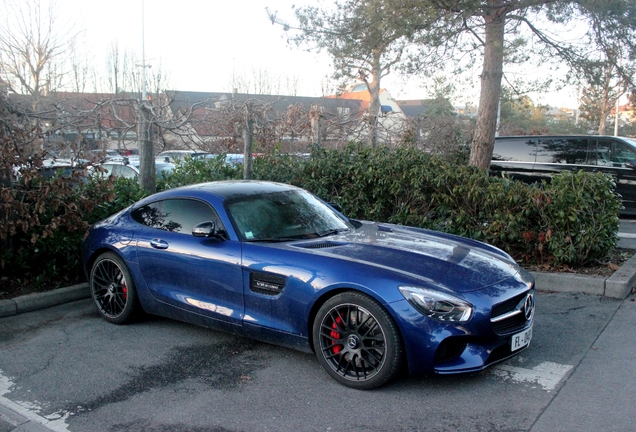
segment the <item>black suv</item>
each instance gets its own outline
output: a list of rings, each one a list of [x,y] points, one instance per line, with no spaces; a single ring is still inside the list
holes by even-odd
[[[612,175],[616,182],[616,191],[622,196],[624,208],[623,213],[636,215],[636,139],[607,136],[576,136],[512,136],[496,138],[491,165],[491,173],[495,175],[506,174],[514,178],[527,182],[536,182],[550,179],[553,174],[566,170],[600,171]]]

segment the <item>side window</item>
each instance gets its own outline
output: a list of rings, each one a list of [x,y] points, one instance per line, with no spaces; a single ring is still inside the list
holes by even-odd
[[[562,164],[587,164],[588,154],[588,140],[585,138],[567,138],[559,138],[541,139],[538,146],[537,157],[537,162],[543,163]]]
[[[597,140],[592,145],[593,149],[594,161],[592,164],[602,166],[613,166],[612,157],[612,141],[607,141]]]
[[[101,168],[101,173],[100,175],[105,178],[106,178],[113,174],[112,173],[113,169],[113,165],[111,164],[102,164],[100,168]]]
[[[532,139],[507,139],[495,140],[495,144],[492,157],[493,161],[531,162],[535,162],[536,152],[536,141]]]
[[[121,166],[121,176],[126,178],[133,179],[138,176],[134,169],[126,165],[122,165],[124,166]]]
[[[158,201],[141,207],[133,211],[131,215],[135,221],[144,225],[161,230],[187,234],[191,234],[193,227],[201,222],[214,221],[219,229],[223,229],[219,218],[215,211],[207,204],[201,201],[190,199],[167,199],[169,200]]]
[[[596,164],[602,166],[622,167],[627,162],[636,160],[636,151],[626,144],[610,140],[602,139],[596,140],[595,150]]]
[[[120,177],[122,176],[121,169],[122,166],[120,165],[113,165],[111,174],[116,177]]]
[[[615,162],[622,164],[632,161],[636,160],[636,155],[633,149],[629,148],[626,144],[615,142]]]

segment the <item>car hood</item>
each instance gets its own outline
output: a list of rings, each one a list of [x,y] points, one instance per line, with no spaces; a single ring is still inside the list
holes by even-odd
[[[470,239],[429,230],[416,229],[389,224],[363,223],[361,227],[350,233],[324,238],[319,241],[297,243],[292,247],[301,247],[309,250],[313,253],[335,257],[399,272],[445,290],[459,292],[467,292],[481,289],[518,275],[521,269],[511,258],[499,249]]]

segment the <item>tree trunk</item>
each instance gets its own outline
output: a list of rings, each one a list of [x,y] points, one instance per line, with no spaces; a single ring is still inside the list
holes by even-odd
[[[313,143],[318,146],[322,146],[322,118],[319,105],[313,105],[308,114],[311,124],[311,128],[313,139]]]
[[[481,79],[480,97],[476,128],[471,147],[469,165],[488,170],[491,162],[496,131],[498,105],[500,100],[503,65],[503,53],[505,16],[499,8],[484,17],[486,27],[484,61]],[[498,5],[502,1],[497,1]]]
[[[606,123],[607,117],[605,114],[605,110],[603,110],[600,120],[598,130],[598,135],[605,135],[606,127]]]
[[[371,76],[371,81],[369,81],[366,71],[361,70],[359,71],[360,79],[365,83],[370,95],[370,102],[367,112],[368,134],[367,141],[370,146],[374,148],[376,147],[378,140],[378,116],[380,112],[380,101],[379,97],[380,93],[381,68],[380,64],[382,51],[376,49],[373,53],[373,59],[370,72]]]
[[[138,144],[140,157],[139,176],[139,183],[142,189],[149,194],[156,193],[156,188],[155,159],[151,133],[152,125],[152,115],[151,108],[148,101],[141,101],[138,110]]]

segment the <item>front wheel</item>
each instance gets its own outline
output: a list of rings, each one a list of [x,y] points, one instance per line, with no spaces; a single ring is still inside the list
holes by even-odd
[[[138,313],[140,308],[134,284],[128,268],[120,257],[110,251],[101,255],[94,263],[91,270],[89,281],[92,297],[102,317],[108,321],[117,324],[123,324],[131,321]]]
[[[401,335],[392,318],[380,304],[366,295],[355,292],[344,292],[331,298],[320,308],[314,322],[313,339],[318,360],[328,373],[337,381],[346,386],[358,389],[371,389],[381,386],[396,375],[400,367],[403,355]]]

